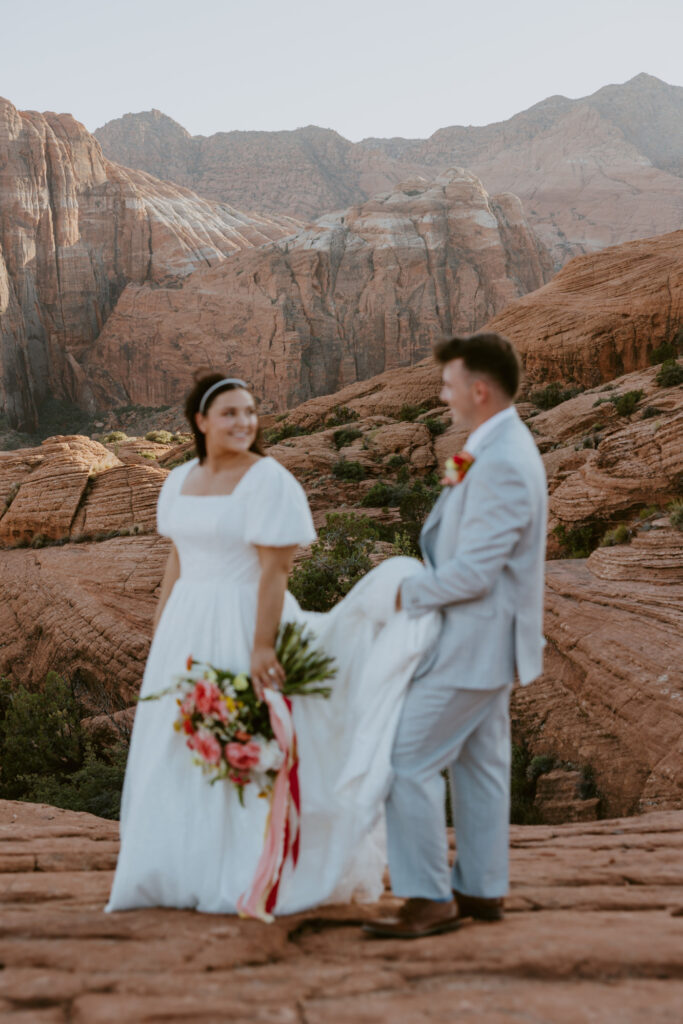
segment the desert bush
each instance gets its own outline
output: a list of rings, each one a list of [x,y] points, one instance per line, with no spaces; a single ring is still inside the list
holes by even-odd
[[[643,390],[631,390],[615,397],[613,402],[619,415],[624,416],[631,415],[643,396]]]
[[[351,481],[359,481],[365,479],[366,475],[366,469],[360,462],[341,459],[332,465],[332,472],[335,477],[342,480]]]
[[[347,406],[337,406],[332,411],[332,415],[326,420],[325,425],[327,427],[342,426],[360,419],[360,414],[356,411]]]
[[[549,755],[535,755],[529,762],[526,768],[526,778],[530,781],[536,781],[542,774],[546,774],[553,770],[555,766],[555,758]]]
[[[15,481],[10,487],[7,493],[4,506],[5,512],[11,505],[19,491],[21,485],[19,481]]]
[[[338,450],[349,445],[355,440],[362,437],[362,431],[355,427],[347,427],[336,430],[334,433],[333,438],[334,445]]]
[[[677,345],[665,342],[660,345],[651,351],[648,358],[651,365],[660,364],[669,360],[675,360],[677,355]]]
[[[395,453],[388,458],[385,464],[387,468],[400,470],[403,467],[407,465],[407,459],[402,454]]]
[[[608,547],[623,544],[628,542],[630,538],[630,532],[627,526],[623,523],[607,531],[603,536],[600,542],[600,547]]]
[[[661,387],[673,387],[683,383],[683,365],[672,358],[663,362],[655,378],[656,384]]]
[[[669,519],[672,526],[679,530],[683,530],[683,500],[676,499],[667,508],[669,515]]]
[[[662,414],[663,410],[660,409],[655,406],[646,406],[643,410],[641,414],[641,419],[646,419],[653,418]]]
[[[584,390],[582,386],[576,386],[564,387],[558,382],[552,382],[544,387],[533,391],[530,396],[530,401],[539,408],[546,410],[550,409],[576,396]]]
[[[401,406],[397,415],[397,420],[405,422],[412,422],[428,411],[425,407],[406,403]]]
[[[107,444],[111,444],[128,440],[126,433],[122,431],[116,430],[110,432],[102,437],[102,443]]]
[[[176,435],[167,430],[153,430],[145,434],[145,439],[152,442],[163,444],[171,444],[175,442]]]
[[[359,516],[348,513],[333,513],[327,515],[325,526],[320,529],[318,541],[312,546],[310,557],[295,568],[290,578],[290,590],[305,609],[316,611],[326,611],[333,607],[372,566],[369,556],[375,542],[381,536],[378,527],[366,516]]]
[[[561,546],[566,557],[575,558],[587,558],[598,545],[600,538],[600,527],[596,524],[589,524],[568,528],[563,524],[558,524],[553,531]]]
[[[438,436],[444,433],[448,428],[448,424],[438,418],[430,417],[424,420],[425,425],[429,430],[432,436]]]
[[[0,679],[0,794],[1,798],[43,802],[75,810],[83,810],[105,817],[117,818],[128,744],[123,741],[109,751],[96,748],[80,722],[86,712],[78,700],[71,685],[55,673],[49,672],[42,690],[33,692],[22,686],[14,687],[8,679]]]
[[[284,422],[281,426],[272,428],[266,431],[264,435],[265,440],[268,445],[275,445],[286,439],[311,433],[311,431],[297,424]]]
[[[658,506],[653,505],[644,508],[640,510],[639,515],[639,520],[644,520],[655,514],[659,512]]]
[[[376,481],[364,496],[361,502],[361,506],[366,507],[376,507],[381,508],[395,506],[400,502],[397,496],[399,492],[398,488],[394,485],[385,481]]]

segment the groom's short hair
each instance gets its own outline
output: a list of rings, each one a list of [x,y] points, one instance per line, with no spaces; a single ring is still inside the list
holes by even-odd
[[[521,363],[517,352],[510,340],[497,333],[481,331],[470,335],[457,335],[437,343],[434,347],[434,355],[438,363],[444,364],[456,359],[462,359],[467,370],[486,375],[495,381],[510,398],[515,398],[519,388],[521,372]]]

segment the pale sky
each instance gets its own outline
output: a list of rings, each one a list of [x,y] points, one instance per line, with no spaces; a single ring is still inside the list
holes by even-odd
[[[310,124],[333,128],[354,142],[368,136],[426,137],[440,127],[456,124],[484,124],[504,119],[553,94],[582,97],[607,84],[623,82],[644,71],[674,85],[683,85],[683,0],[424,0],[52,0],[0,0],[0,94],[19,108],[71,113],[92,131],[112,118],[157,107],[197,135],[219,131],[292,129]]]

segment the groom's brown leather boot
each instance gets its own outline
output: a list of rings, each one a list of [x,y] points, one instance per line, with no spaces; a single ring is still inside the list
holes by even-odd
[[[395,916],[374,919],[365,923],[362,930],[375,937],[412,939],[441,933],[458,929],[462,923],[456,900],[443,902],[420,898],[410,898],[402,905]]]
[[[459,909],[460,917],[465,918],[471,918],[479,920],[494,921],[502,920],[504,915],[502,898],[483,898],[468,896],[453,889],[453,893]]]

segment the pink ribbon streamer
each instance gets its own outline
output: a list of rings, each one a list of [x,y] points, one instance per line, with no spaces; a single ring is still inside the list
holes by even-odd
[[[281,878],[288,855],[296,867],[299,850],[300,797],[298,773],[298,755],[291,701],[278,691],[266,689],[264,693],[275,738],[284,755],[284,760],[275,780],[263,848],[250,888],[238,901],[237,908],[241,916],[256,918],[269,923],[273,920],[272,911],[275,907]]]

